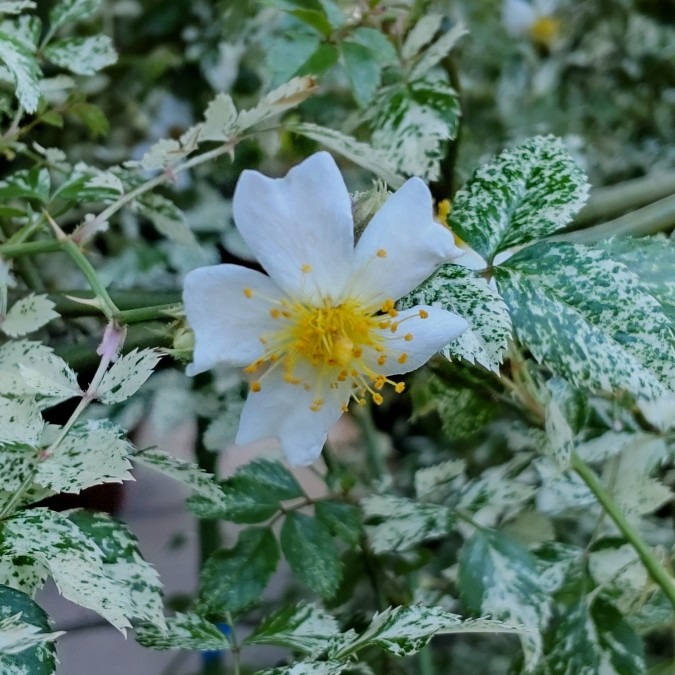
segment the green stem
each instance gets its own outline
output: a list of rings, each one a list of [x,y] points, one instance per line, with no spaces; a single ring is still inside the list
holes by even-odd
[[[625,538],[635,550],[655,583],[659,585],[675,609],[675,581],[671,575],[659,562],[631,524],[626,518],[590,467],[575,453],[572,457],[572,465],[574,469],[594,494],[599,502]]]
[[[0,245],[0,255],[7,258],[28,255],[34,255],[44,253],[51,253],[63,250],[62,242],[50,239],[31,242],[9,243]]]
[[[675,172],[665,172],[652,174],[638,178],[622,182],[618,184],[592,190],[588,202],[575,219],[573,224],[575,229],[583,227],[593,222],[606,220],[664,198],[675,193]]]
[[[165,291],[125,290],[109,292],[110,296],[122,315],[129,311],[142,310],[152,310],[151,314],[156,315],[149,318],[144,318],[143,321],[154,319],[167,319],[167,315],[162,313],[161,308],[175,307],[180,305],[181,295],[179,291]],[[75,290],[65,290],[58,293],[49,294],[49,298],[55,305],[54,309],[62,316],[74,317],[87,316],[95,316],[99,314],[99,310],[77,300],[89,301],[94,300],[96,296],[89,291]]]
[[[120,311],[111,298],[106,289],[101,282],[94,268],[78,246],[71,239],[66,239],[61,242],[62,247],[80,269],[87,280],[92,290],[98,297],[101,302],[101,309],[109,320],[120,313]]]
[[[638,237],[667,230],[675,226],[675,195],[671,195],[660,200],[610,221],[599,224],[593,227],[552,237],[551,240],[555,240],[586,244],[592,244],[614,236],[631,236]]]
[[[177,313],[182,310],[182,306],[179,302],[172,304],[167,304],[144,307],[120,311],[115,315],[116,319],[125,324],[137,323],[165,319],[173,319]]]
[[[418,654],[418,663],[419,667],[418,671],[419,675],[435,675],[435,669],[433,660],[433,656],[431,644],[427,644]]]

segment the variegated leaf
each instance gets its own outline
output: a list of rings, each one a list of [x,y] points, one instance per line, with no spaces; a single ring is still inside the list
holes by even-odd
[[[551,597],[541,585],[535,559],[523,546],[495,531],[476,531],[463,548],[460,557],[459,583],[462,596],[468,609],[475,614],[486,615],[525,626],[529,631],[520,635],[525,657],[525,672],[532,672],[540,661],[542,654],[542,640],[540,631],[545,628],[551,614]]]
[[[40,295],[31,294],[14,303],[0,324],[2,331],[11,337],[18,337],[37,330],[50,321],[59,316],[53,309],[55,305],[46,295]]]
[[[78,384],[75,372],[59,357],[54,354],[52,348],[35,341],[17,340],[8,342],[0,347],[0,393],[18,396],[39,396],[65,399],[82,393]]]
[[[75,22],[89,17],[96,12],[101,4],[102,0],[59,0],[55,4],[50,12],[49,17],[51,30],[55,32],[59,27],[69,22]]]
[[[40,88],[39,84],[42,74],[34,54],[21,42],[15,36],[0,32],[0,63],[5,65],[12,77],[16,88],[16,95],[21,105],[29,114],[37,110],[40,94]]]
[[[521,145],[504,151],[490,162],[478,168],[466,185],[456,194],[449,222],[452,229],[487,261],[491,262],[495,254],[508,248],[543,238],[566,226],[585,203],[589,188],[586,177],[566,150],[560,140],[552,136],[539,136],[530,139]]]
[[[447,536],[453,524],[452,512],[448,507],[432,504],[416,502],[408,499],[385,495],[372,495],[363,499],[361,503],[365,517],[381,519],[382,523],[366,528],[375,553],[405,551],[426,540]]]
[[[586,389],[609,391],[622,389],[646,398],[658,397],[675,386],[675,350],[672,327],[657,301],[644,290],[638,277],[624,265],[611,259],[602,251],[588,246],[554,242],[537,244],[521,251],[495,270],[498,286],[511,312],[516,333],[537,360],[575,385]]]
[[[443,354],[448,357],[459,357],[497,373],[512,333],[511,318],[507,307],[499,293],[482,278],[477,276],[467,268],[452,264],[447,264],[442,267],[418,288],[399,302],[404,307],[411,307],[417,304],[425,304],[442,307],[461,315],[469,324],[469,329],[444,348]]]
[[[32,399],[12,399],[0,396],[0,443],[13,444],[22,444],[33,447],[37,445],[44,426],[44,422],[39,410]]]
[[[115,362],[105,374],[97,388],[96,395],[99,400],[106,404],[119,403],[129,398],[141,387],[152,373],[162,355],[156,349],[134,349]]]
[[[397,171],[404,174],[419,176],[429,181],[437,180],[440,176],[440,164],[445,154],[447,142],[455,138],[460,114],[458,93],[438,76],[413,81],[405,86],[396,85],[382,90],[379,98],[373,102],[372,141],[375,148],[383,152],[390,160]]]
[[[175,649],[209,651],[218,651],[228,649],[230,644],[225,634],[215,625],[199,615],[192,613],[176,613],[175,615],[166,619],[166,628],[162,629],[152,624],[141,624],[135,628],[136,640],[145,647],[157,650],[168,650]]]
[[[105,35],[95,35],[87,37],[70,37],[50,43],[45,50],[44,55],[48,60],[57,65],[67,69],[74,73],[82,75],[92,75],[117,61],[117,53],[109,36]]]
[[[33,648],[44,643],[53,641],[65,633],[62,631],[50,633],[44,631],[38,626],[25,622],[22,618],[22,612],[15,615],[0,619],[0,666],[5,666],[1,672],[7,673],[7,655],[18,654],[28,649]]]
[[[34,479],[37,484],[56,492],[70,493],[75,494],[89,487],[105,483],[133,480],[130,470],[132,466],[129,459],[134,447],[123,436],[123,431],[107,420],[93,420],[71,429],[62,441],[47,455],[39,463]]]
[[[297,605],[285,608],[265,618],[245,640],[246,644],[267,644],[287,647],[312,656],[317,656],[327,648],[329,641],[335,637],[340,631],[338,623],[334,617],[323,609],[313,604],[304,602]]]

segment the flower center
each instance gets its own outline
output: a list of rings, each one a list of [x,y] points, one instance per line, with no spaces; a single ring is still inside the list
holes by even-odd
[[[543,46],[550,48],[560,34],[561,25],[559,20],[552,16],[541,16],[534,21],[529,30],[532,41]]]
[[[404,364],[408,355],[404,353],[391,354],[386,344],[397,332],[400,324],[393,300],[389,299],[379,308],[365,307],[355,299],[347,298],[336,305],[329,300],[317,305],[288,299],[272,302],[269,314],[278,324],[277,329],[258,337],[266,349],[262,357],[249,365],[244,371],[258,376],[251,384],[252,392],[260,391],[265,376],[274,369],[282,368],[284,380],[289,384],[302,386],[308,391],[314,389],[317,396],[310,407],[317,412],[321,408],[327,391],[349,385],[351,398],[364,405],[367,393],[378,406],[383,400],[380,390],[388,383],[398,394],[404,390],[404,384],[393,382],[379,370],[391,356]],[[404,340],[412,340],[412,334],[405,334]],[[249,298],[248,288],[243,293]]]

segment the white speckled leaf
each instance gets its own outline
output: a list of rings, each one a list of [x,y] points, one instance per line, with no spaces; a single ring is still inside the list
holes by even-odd
[[[451,509],[447,507],[433,504],[415,502],[411,500],[387,495],[372,495],[363,499],[361,503],[365,517],[382,519],[382,523],[367,527],[368,535],[375,553],[404,551],[425,540],[447,536],[453,521]]]
[[[466,466],[465,460],[461,459],[447,461],[417,470],[414,475],[415,494],[419,500],[425,500],[434,499],[438,495],[445,495],[455,484],[461,484]],[[437,501],[441,501],[440,497]]]
[[[186,221],[183,213],[173,202],[162,195],[148,191],[132,203],[132,208],[141,215],[151,221],[156,230],[161,234],[178,243],[191,246],[196,244],[196,238]]]
[[[4,64],[14,81],[16,89],[16,95],[21,105],[29,114],[36,111],[40,96],[40,88],[39,84],[42,74],[34,54],[21,42],[15,36],[0,32],[0,64]]]
[[[233,100],[228,94],[221,92],[210,102],[206,109],[203,124],[200,133],[200,140],[217,141],[224,142],[230,138],[234,129],[234,124],[237,117],[237,112]]]
[[[440,178],[440,163],[445,155],[447,142],[455,138],[461,113],[458,93],[436,73],[432,76],[413,81],[405,85],[389,87],[381,90],[380,96],[373,102],[372,141],[374,147],[384,152],[399,173],[421,177],[429,182]]]
[[[308,662],[295,663],[291,666],[258,671],[257,675],[339,675],[348,668],[353,667],[352,663],[341,661],[312,661]]]
[[[123,431],[107,420],[94,420],[72,428],[61,443],[38,466],[35,478],[36,483],[55,492],[76,494],[90,486],[133,479],[129,471],[132,467],[129,457],[134,447],[123,436]]]
[[[532,672],[540,661],[542,654],[542,640],[540,631],[544,629],[551,615],[551,597],[541,585],[535,559],[523,546],[496,531],[477,531],[469,541],[465,543],[460,555],[459,587],[466,606],[472,613],[486,615],[525,626],[530,631],[520,636],[525,658],[525,672]]]
[[[566,150],[561,140],[551,136],[539,136],[530,139],[521,145],[504,151],[490,162],[478,168],[470,180],[455,196],[449,223],[452,229],[489,263],[496,253],[510,247],[540,239],[566,226],[585,203],[589,188],[586,177]]]
[[[53,309],[55,305],[46,295],[39,295],[31,294],[19,300],[10,308],[0,326],[3,332],[11,337],[18,337],[37,330],[50,321],[59,316]]]
[[[50,12],[49,17],[51,28],[54,31],[65,23],[78,21],[87,18],[97,11],[103,0],[61,0],[54,5]]]
[[[431,41],[440,28],[444,18],[442,14],[433,12],[428,12],[421,16],[409,32],[401,49],[401,55],[403,59],[408,60],[419,53],[421,49]]]
[[[0,476],[2,476],[2,490],[11,493],[18,489],[23,483],[33,475],[38,461],[38,452],[29,446],[21,444],[3,444],[0,448]],[[3,499],[0,492],[0,504]]]
[[[74,73],[82,75],[93,75],[104,68],[115,63],[117,59],[117,53],[109,36],[105,35],[95,35],[87,37],[70,37],[50,43],[45,50],[44,54],[47,59],[53,63],[69,70]]]
[[[18,14],[27,9],[32,9],[36,6],[34,0],[3,0],[0,4],[0,14]]]
[[[327,648],[329,640],[335,637],[340,631],[337,620],[330,614],[323,609],[314,604],[304,602],[294,606],[287,607],[263,619],[250,636],[245,639],[245,644],[267,644],[287,647],[312,656],[317,656]]]
[[[166,619],[166,629],[162,629],[152,624],[141,624],[135,628],[136,640],[145,647],[157,650],[184,649],[186,650],[217,651],[228,649],[230,645],[226,635],[221,632],[217,626],[198,615],[193,613],[176,613],[175,615]]]
[[[387,153],[375,148],[369,144],[359,141],[336,130],[311,123],[306,122],[289,125],[294,132],[312,139],[331,149],[378,176],[393,188],[401,187],[405,179],[397,171],[396,167]]]
[[[0,396],[0,443],[23,444],[30,446],[36,446],[41,435],[44,424],[41,414],[35,403],[30,399],[12,399]]]
[[[449,358],[453,356],[462,358],[471,363],[476,363],[498,374],[502,358],[512,334],[511,318],[507,307],[499,293],[482,278],[477,276],[470,270],[458,265],[448,264],[442,267],[418,288],[399,302],[402,307],[411,307],[417,304],[426,304],[443,307],[460,315],[469,323],[469,328],[461,335],[444,348],[442,353]]]
[[[102,552],[103,567],[106,575],[124,589],[123,598],[125,614],[129,617],[149,622],[163,630],[166,626],[163,611],[162,586],[156,569],[142,558],[138,548],[138,541],[125,525],[105,513],[89,511],[83,509],[70,512],[68,518],[97,545]]]
[[[486,619],[470,619],[464,620],[459,616],[446,611],[438,607],[429,607],[422,605],[414,605],[391,608],[375,614],[369,626],[362,634],[357,636],[351,631],[336,641],[329,655],[335,658],[345,658],[365,647],[376,646],[396,656],[407,656],[415,653],[425,646],[434,635],[478,632],[499,633],[528,633],[527,627],[520,625],[510,625],[501,621]]]
[[[577,386],[593,390],[613,391],[620,388],[646,398],[658,397],[675,386],[675,349],[671,325],[657,300],[646,292],[639,279],[628,267],[607,257],[603,251],[592,247],[563,243],[540,243],[521,251],[495,270],[498,285],[510,310],[516,333],[536,359]]]
[[[129,596],[130,590],[107,572],[103,563],[103,553],[89,537],[65,516],[45,508],[38,508],[28,511],[23,511],[4,522],[4,537],[0,557],[27,556],[46,567],[64,597],[80,605],[94,610],[120,630],[130,627],[129,619],[134,616]]]
[[[0,393],[7,394],[33,396],[37,395],[65,399],[82,393],[75,373],[65,361],[54,354],[51,348],[36,341],[17,340],[8,342],[0,347]]]
[[[410,79],[414,80],[423,77],[433,68],[439,64],[441,60],[445,58],[461,38],[469,32],[463,24],[457,23],[434,42],[420,55],[419,59],[410,72]]]
[[[196,465],[179,459],[157,449],[150,448],[134,452],[132,458],[134,462],[150,467],[186,485],[196,494],[201,495],[217,503],[222,504],[222,509],[227,508],[224,500],[222,491],[212,475],[204,471]]]
[[[574,447],[574,434],[569,424],[564,415],[560,405],[555,398],[551,398],[546,405],[545,414],[545,427],[549,442],[547,449],[558,465],[563,469],[569,468]]]
[[[126,354],[113,364],[103,377],[96,391],[97,398],[106,404],[119,403],[129,398],[144,384],[158,363],[162,355],[155,349],[134,350]]]
[[[43,643],[52,641],[64,634],[63,631],[55,632],[51,633],[43,632],[40,627],[24,622],[21,618],[21,613],[4,619],[0,619],[0,665],[2,665],[4,655],[17,654],[25,650],[36,646]],[[7,675],[8,670],[2,669],[3,675]]]
[[[20,591],[32,597],[44,584],[49,574],[48,568],[33,558],[24,555],[14,556],[11,551],[0,546],[0,584]]]

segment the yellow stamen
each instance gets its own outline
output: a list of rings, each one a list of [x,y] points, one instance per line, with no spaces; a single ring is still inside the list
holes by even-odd
[[[420,310],[419,311],[419,317],[422,319],[427,319],[429,316],[428,312],[426,310],[422,309]]]
[[[301,267],[301,271],[306,274],[312,271],[312,266],[308,264],[303,264]]]
[[[408,358],[408,355],[405,353],[401,353],[397,360],[399,364],[405,364]]]
[[[395,385],[394,389],[397,394],[400,394],[404,392],[405,388],[405,383],[403,382],[399,382]]]
[[[413,340],[413,335],[412,333],[408,333],[404,336],[404,340],[408,342]]]
[[[253,381],[250,386],[250,390],[255,393],[261,391],[261,383],[258,381]]]
[[[387,256],[387,251],[384,249],[379,249],[377,252],[377,257],[382,258],[386,258]]]
[[[253,296],[253,292],[251,288],[247,287],[243,289],[243,294],[244,294],[246,298],[250,298]]]

